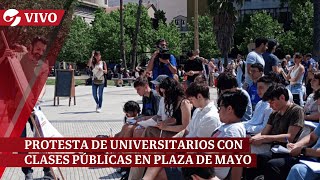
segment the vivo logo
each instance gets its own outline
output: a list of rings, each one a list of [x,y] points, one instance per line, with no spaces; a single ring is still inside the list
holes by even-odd
[[[7,10],[0,10],[0,18],[2,14],[2,19],[0,19],[0,24],[4,24],[6,26],[55,26],[59,25],[61,21],[64,14],[64,10],[23,10],[9,9]]]
[[[34,22],[32,23],[38,23],[39,21],[43,23],[48,22],[52,23],[56,22],[58,18],[57,14],[53,13],[24,13],[26,19],[28,23]]]
[[[17,26],[21,21],[21,17],[16,15],[20,14],[18,13],[20,12],[15,9],[10,9],[6,11],[5,12],[3,16],[3,20],[8,23],[11,23],[10,27],[11,26]]]

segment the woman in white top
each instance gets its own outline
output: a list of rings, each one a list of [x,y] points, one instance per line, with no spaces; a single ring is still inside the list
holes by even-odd
[[[305,70],[303,65],[301,63],[303,57],[302,54],[298,53],[295,53],[294,57],[294,61],[295,65],[289,70],[288,74],[285,73],[283,69],[280,70],[284,78],[290,82],[289,88],[292,94],[298,94],[299,96],[299,101],[301,102],[295,102],[298,104],[302,106],[303,104],[303,96],[302,92],[303,78]]]
[[[96,110],[98,113],[101,112],[102,103],[103,97],[103,93],[104,85],[106,80],[104,76],[104,74],[107,74],[107,66],[105,62],[103,61],[101,61],[101,55],[99,51],[94,51],[88,63],[88,66],[91,67],[93,75],[92,78],[92,91],[94,99],[96,103]],[[97,96],[97,92],[98,90],[98,94]],[[99,98],[98,96],[99,94]]]

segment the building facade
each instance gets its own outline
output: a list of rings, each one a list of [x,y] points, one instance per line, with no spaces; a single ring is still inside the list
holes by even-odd
[[[287,23],[291,21],[291,15],[290,10],[287,5],[288,4],[282,4],[280,0],[245,0],[243,6],[236,6],[239,11],[239,20],[243,20],[243,18],[247,15],[249,15],[254,14],[258,12],[265,11],[267,12],[281,23]],[[187,7],[188,11],[187,14],[188,22],[191,23],[194,16],[194,0],[187,0]],[[199,8],[198,13],[199,11],[199,15],[204,15],[209,13],[208,6],[208,1],[206,0],[198,0]]]
[[[85,21],[86,22],[90,24],[94,19],[94,13],[97,9],[101,7],[103,8],[108,7],[108,0],[80,0],[79,3],[79,4],[75,9],[74,15],[82,17]]]
[[[177,27],[181,33],[183,33],[187,32],[188,28],[187,30],[187,17],[185,16],[180,15],[178,16],[173,18],[173,21],[174,23]]]

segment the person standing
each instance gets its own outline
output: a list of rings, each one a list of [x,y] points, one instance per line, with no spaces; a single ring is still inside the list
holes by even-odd
[[[152,76],[154,81],[159,75],[166,75],[172,78],[175,76],[173,75],[177,73],[177,70],[176,65],[177,67],[176,59],[172,54],[167,58],[165,57],[161,58],[161,57],[163,54],[163,50],[167,50],[167,43],[165,39],[161,39],[157,41],[156,46],[157,44],[157,49],[152,56],[149,62],[146,70],[147,72],[151,72],[151,70],[153,74]]]
[[[301,63],[303,58],[302,54],[298,53],[295,53],[294,58],[294,63],[295,63],[294,67],[289,70],[288,74],[287,74],[282,70],[280,70],[280,71],[285,79],[289,81],[290,83],[289,89],[294,96],[298,96],[298,98],[293,98],[295,99],[295,103],[301,105],[302,107],[303,103],[303,96],[302,92],[303,80],[304,76],[305,68]]]
[[[184,67],[185,73],[187,76],[187,85],[189,86],[194,80],[197,76],[202,74],[203,73],[203,69],[202,62],[200,59],[195,57],[192,51],[189,51],[187,54],[188,58],[189,58],[186,62],[185,66]]]
[[[257,38],[255,41],[255,50],[251,51],[248,55],[246,60],[245,77],[245,81],[243,85],[243,88],[246,90],[251,86],[253,82],[251,76],[251,65],[257,63],[259,63],[263,65],[263,67],[265,66],[265,62],[262,56],[263,53],[267,50],[268,46],[268,39],[264,38]]]
[[[103,96],[103,92],[105,79],[103,75],[107,73],[107,66],[105,62],[101,60],[101,55],[100,51],[96,51],[92,53],[92,57],[90,59],[88,63],[88,66],[92,68],[92,74],[93,72],[92,81],[92,91],[94,99],[96,103],[96,110],[99,114],[101,111]],[[98,95],[97,93],[98,90]]]
[[[264,74],[268,74],[273,71],[274,72],[278,74],[280,73],[279,69],[278,65],[279,66],[280,61],[276,55],[274,55],[274,53],[278,45],[278,44],[275,39],[270,39],[268,42],[268,48],[264,54],[262,54],[264,61],[265,61]]]

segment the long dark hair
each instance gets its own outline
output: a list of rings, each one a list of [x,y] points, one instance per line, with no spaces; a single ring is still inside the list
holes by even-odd
[[[94,54],[92,61],[93,66],[95,66],[97,62],[97,58],[96,60],[95,56],[100,55],[101,55],[100,51],[95,51]]]
[[[160,85],[159,84],[159,88],[161,88],[165,90],[164,95],[165,95],[164,99],[165,105],[165,112],[169,115],[171,116],[174,110],[176,110],[176,108],[178,108],[179,103],[181,99],[185,98],[184,92],[183,88],[180,83],[179,83],[175,80],[173,78],[167,77],[169,78],[164,79]]]

